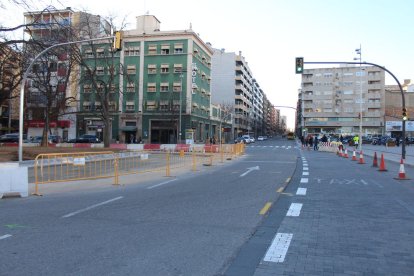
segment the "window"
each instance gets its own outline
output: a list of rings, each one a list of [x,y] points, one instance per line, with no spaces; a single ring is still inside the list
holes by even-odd
[[[156,92],[156,84],[154,83],[148,83],[147,86],[147,92]]]
[[[168,73],[169,73],[169,64],[161,64],[161,73],[165,74]]]
[[[127,56],[139,56],[140,54],[140,47],[138,46],[134,46],[136,47],[129,47],[124,50],[124,55]]]
[[[156,74],[157,70],[156,72],[157,68],[156,70],[156,64],[149,64],[148,67],[148,74]]]
[[[140,47],[138,46],[134,46],[136,47],[133,47],[132,51],[132,55],[135,56],[139,56],[140,54]]]
[[[150,46],[149,44],[148,50],[148,54],[151,55],[156,55],[157,53],[157,45],[153,44],[151,44]]]
[[[86,51],[85,49],[84,56],[86,58],[92,58],[94,57],[93,52],[91,49],[87,49]]]
[[[135,106],[133,101],[127,101],[126,104],[126,111],[133,111],[135,110]]]
[[[95,109],[97,111],[102,110],[102,107],[101,102],[95,101],[95,105],[94,103]]]
[[[183,53],[183,44],[181,43],[175,43],[174,46],[174,54],[179,54]]]
[[[99,76],[104,75],[104,67],[96,67],[96,75],[101,75]]]
[[[182,64],[174,64],[174,73],[181,73],[183,71],[183,67]]]
[[[166,45],[162,45],[161,48],[161,54],[164,55],[169,55],[170,53],[170,45],[168,44]]]
[[[353,90],[344,90],[343,93],[345,95],[352,95],[353,94]]]
[[[344,112],[347,113],[354,113],[354,109],[351,107],[346,107],[345,109],[344,107]]]
[[[324,77],[328,78],[333,76],[333,74],[331,73],[324,73]]]
[[[105,57],[105,52],[104,48],[98,48],[96,51],[96,55],[98,58],[102,58]]]
[[[89,84],[85,84],[83,87],[84,90],[82,91],[85,93],[91,93],[92,91],[92,86]]]
[[[109,75],[115,76],[114,75],[116,74],[116,70],[114,66],[108,66],[107,70],[108,74]]]
[[[156,108],[156,102],[154,101],[147,101],[146,106],[147,110],[155,110]]]
[[[133,82],[129,82],[127,83],[126,92],[135,92],[135,83]]]
[[[110,101],[108,107],[110,112],[111,111],[116,111],[116,102],[112,101]]]
[[[116,88],[115,84],[111,84],[109,89],[110,93],[114,93],[115,92],[115,88]]]
[[[178,100],[173,100],[173,110],[176,111],[180,110],[180,101]]]
[[[98,83],[97,86],[97,92],[103,92],[104,90],[104,84],[100,83]]]
[[[128,65],[127,68],[127,74],[129,75],[136,74],[136,66],[134,65]]]
[[[165,110],[163,111],[169,110],[169,101],[167,100],[164,100],[160,101],[160,110]]]
[[[161,83],[160,86],[160,91],[163,92],[168,92],[169,90],[169,83]]]
[[[91,109],[91,103],[86,101],[84,102],[83,103],[83,110],[86,111],[90,111]]]
[[[173,92],[180,92],[182,91],[181,82],[174,82],[173,85]]]

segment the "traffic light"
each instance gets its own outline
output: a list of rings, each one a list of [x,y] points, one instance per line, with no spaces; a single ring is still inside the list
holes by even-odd
[[[303,73],[304,65],[304,58],[302,57],[296,57],[296,68],[295,66],[296,70],[296,74],[301,74]]]
[[[120,31],[116,31],[114,34],[113,48],[115,51],[119,51],[122,50],[122,33]]]
[[[402,118],[404,121],[408,120],[408,118],[407,109],[405,108],[403,108],[402,113]]]

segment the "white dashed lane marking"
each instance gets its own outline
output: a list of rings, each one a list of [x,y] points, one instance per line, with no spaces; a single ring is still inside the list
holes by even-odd
[[[302,209],[303,204],[299,203],[291,203],[289,210],[287,212],[286,216],[294,216],[296,217],[300,215],[301,207]]]
[[[284,262],[286,254],[289,248],[293,235],[292,233],[277,233],[266,253],[263,260],[267,262],[273,262],[280,263]]]
[[[298,188],[296,194],[297,195],[306,195],[307,191],[307,188]]]
[[[0,236],[0,240],[2,240],[10,237],[13,235],[7,234],[6,235]]]

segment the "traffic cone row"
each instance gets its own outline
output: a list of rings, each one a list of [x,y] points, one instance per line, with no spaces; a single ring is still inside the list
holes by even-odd
[[[402,159],[401,158],[399,172],[397,177],[393,178],[395,179],[400,180],[409,180],[406,175],[404,167],[404,160]],[[378,171],[382,172],[387,171],[385,163],[384,154],[382,153],[379,167]],[[342,150],[342,148],[341,147],[338,151],[337,149],[337,155],[340,157],[348,158],[348,154],[347,149]],[[378,153],[374,152],[373,162],[372,167],[378,167],[378,163],[377,154]],[[361,149],[358,164],[365,164],[365,162],[362,150]],[[353,150],[352,161],[357,161],[356,152],[357,151]]]

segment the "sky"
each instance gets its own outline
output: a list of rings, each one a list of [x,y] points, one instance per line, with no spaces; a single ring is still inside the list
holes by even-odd
[[[362,47],[362,61],[375,63],[384,66],[394,74],[401,83],[406,79],[414,79],[414,72],[411,68],[413,63],[414,35],[414,1],[406,0],[225,0],[209,0],[205,1],[189,0],[120,0],[116,1],[78,0],[31,0],[39,10],[50,4],[58,8],[70,7],[74,10],[85,11],[105,17],[116,16],[118,27],[123,21],[128,24],[125,29],[134,29],[136,17],[147,13],[156,16],[161,22],[161,31],[188,29],[191,23],[193,29],[204,42],[210,42],[214,48],[224,49],[228,52],[242,53],[248,63],[253,75],[268,98],[274,106],[287,106],[296,107],[301,81],[300,75],[295,75],[295,57],[304,57],[305,68],[315,68],[315,65],[307,65],[305,61],[352,61],[356,56],[355,49]],[[5,8],[0,9],[0,24],[4,26],[12,26],[23,23],[23,8],[9,5],[8,0],[0,0]],[[294,128],[295,110],[287,108],[280,108],[281,114],[287,116],[288,128]],[[390,77],[386,77],[386,84],[396,84]]]

